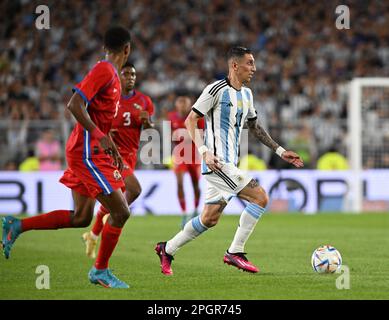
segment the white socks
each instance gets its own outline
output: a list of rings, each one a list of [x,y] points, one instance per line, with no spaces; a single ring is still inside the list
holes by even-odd
[[[265,209],[254,203],[250,203],[244,210],[241,215],[238,227],[228,252],[233,253],[244,252],[244,246],[255,227],[259,219],[265,211]],[[202,224],[200,216],[197,216],[186,223],[182,231],[176,234],[171,240],[167,241],[165,249],[167,254],[174,256],[176,253],[182,246],[191,241],[208,229],[207,227]]]
[[[200,216],[197,216],[186,223],[182,231],[179,232],[179,233],[166,243],[165,251],[170,255],[174,255],[182,246],[194,239],[208,229],[207,227],[203,225],[201,221]]]
[[[246,242],[253,231],[259,219],[265,211],[265,209],[258,205],[253,203],[249,203],[244,210],[241,215],[238,227],[234,238],[227,252],[234,253],[244,252],[244,247]]]

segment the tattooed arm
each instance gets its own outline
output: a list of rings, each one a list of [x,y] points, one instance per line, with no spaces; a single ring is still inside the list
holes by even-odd
[[[262,143],[271,149],[278,154],[285,161],[292,164],[296,167],[303,167],[303,162],[299,155],[292,151],[287,151],[282,148],[279,144],[274,141],[262,126],[258,123],[256,119],[247,121],[248,126],[250,132],[254,134],[254,136],[258,138]],[[283,150],[279,154],[277,150],[279,148]]]
[[[255,119],[256,120],[251,120],[247,121],[247,124],[250,132],[256,137],[265,145],[271,149],[275,152],[279,146],[279,144],[274,141],[263,127],[259,124],[257,120]]]

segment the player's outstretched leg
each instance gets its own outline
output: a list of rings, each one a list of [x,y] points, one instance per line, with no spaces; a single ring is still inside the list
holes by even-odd
[[[234,266],[237,268],[248,272],[255,273],[260,270],[246,258],[246,254],[244,249],[247,241],[254,229],[258,221],[265,211],[268,200],[268,198],[265,192],[258,184],[255,180],[251,180],[241,191],[238,196],[243,199],[250,202],[241,214],[238,227],[233,240],[223,259],[224,263]]]
[[[22,219],[18,219],[11,216],[3,217],[3,232],[2,243],[4,255],[8,259],[10,256],[10,252],[15,241],[21,233],[31,230],[49,230],[72,227],[84,227],[84,219],[74,220],[72,222],[73,211],[67,210],[56,210],[45,214],[41,214],[36,216]]]
[[[221,200],[220,203],[210,204],[206,204],[202,213],[203,214],[188,221],[185,225],[183,229],[167,242],[160,242],[156,245],[155,250],[160,259],[161,272],[166,275],[172,275],[171,262],[172,264],[173,257],[179,249],[187,243],[193,240],[210,228],[216,225],[221,214],[224,208],[227,203]]]
[[[17,239],[21,232],[21,221],[18,219],[11,216],[7,216],[2,219],[2,227],[3,231],[2,236],[2,242],[3,252],[6,259],[8,259],[10,255],[11,248],[15,241]]]
[[[10,252],[13,244],[20,234],[32,230],[51,230],[67,228],[83,228],[88,226],[93,216],[93,210],[95,203],[94,199],[82,195],[77,192],[72,191],[75,207],[75,211],[71,210],[56,210],[35,216],[22,219],[17,219],[11,216],[5,217],[3,220],[3,234],[2,241],[4,254],[7,259],[10,257]]]

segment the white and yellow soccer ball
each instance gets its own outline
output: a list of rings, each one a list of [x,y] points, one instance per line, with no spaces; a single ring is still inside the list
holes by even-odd
[[[342,259],[341,255],[338,250],[334,247],[330,245],[323,245],[314,250],[311,259],[311,265],[315,272],[320,273],[333,273],[337,271],[341,267],[342,263]]]

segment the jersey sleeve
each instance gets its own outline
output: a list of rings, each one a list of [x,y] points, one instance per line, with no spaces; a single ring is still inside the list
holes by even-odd
[[[149,114],[150,118],[153,114],[154,116],[154,105],[150,97],[147,97],[147,110]]]
[[[192,110],[202,117],[210,110],[213,108],[214,102],[214,96],[209,93],[210,87],[211,89],[211,85],[208,85],[203,91],[193,106],[192,105]]]
[[[85,102],[89,104],[97,93],[102,89],[108,86],[114,79],[114,71],[111,65],[107,62],[98,62],[90,71],[81,82],[80,82],[73,88],[73,92],[77,92],[81,96]]]
[[[250,99],[249,108],[247,116],[247,120],[249,121],[253,121],[257,119],[257,112],[254,106],[253,96],[251,90],[249,90]]]

